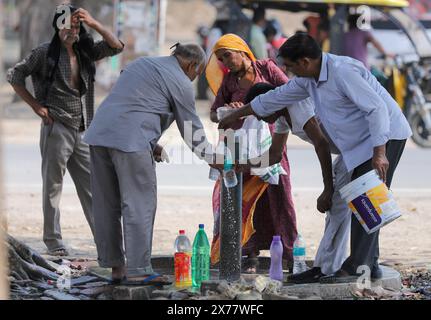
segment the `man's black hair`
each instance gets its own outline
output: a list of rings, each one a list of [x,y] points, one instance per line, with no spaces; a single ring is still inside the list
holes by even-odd
[[[249,91],[245,99],[245,103],[247,104],[251,102],[257,97],[270,91],[276,89],[276,86],[266,83],[258,83],[252,87]]]
[[[321,19],[323,20],[319,23],[318,28],[319,30],[324,31],[328,31],[329,33],[330,29],[330,21],[327,19]]]
[[[308,20],[306,18],[303,22],[303,26],[306,28],[307,32],[309,32],[311,28],[311,26]]]
[[[358,29],[358,22],[361,16],[360,14],[350,14],[348,18],[349,30],[353,30]]]
[[[254,10],[253,21],[253,23],[258,23],[265,19],[266,13],[266,11],[264,7],[259,6],[259,7]]]
[[[79,33],[80,39],[74,46],[75,51],[78,53],[81,64],[88,72],[90,77],[90,81],[95,81],[96,67],[94,61],[94,53],[93,55],[94,42],[93,37],[87,31],[83,25],[81,24]],[[46,95],[48,91],[54,80],[55,73],[57,69],[62,45],[59,33],[57,22],[65,13],[56,13],[53,20],[52,25],[55,31],[55,33],[49,46],[47,54],[47,71],[46,75],[47,89]],[[68,5],[72,13],[79,9],[71,5]]]
[[[322,51],[315,39],[306,33],[302,32],[298,32],[293,36],[286,41],[279,50],[279,57],[286,58],[294,62],[302,58],[319,59],[322,55]]]
[[[268,23],[263,32],[264,32],[264,33],[267,38],[271,36],[276,36],[278,32],[277,30],[272,23]]]
[[[229,32],[229,28],[230,22],[229,20],[216,20],[213,25],[212,28],[216,28],[220,29],[223,35],[228,33]]]

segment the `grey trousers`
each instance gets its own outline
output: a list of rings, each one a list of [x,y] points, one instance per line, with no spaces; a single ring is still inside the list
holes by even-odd
[[[346,259],[348,255],[348,242],[350,234],[351,217],[352,217],[351,211],[346,203],[341,197],[340,191],[343,187],[351,182],[352,173],[348,171],[343,161],[342,156],[338,156],[333,163],[334,187],[334,193],[332,201],[332,206],[326,217],[326,221],[325,230],[316,255],[314,266],[321,268],[321,272],[326,275],[332,274],[339,270]]]
[[[95,236],[100,266],[107,268],[127,266],[127,276],[131,277],[152,274],[151,258],[154,222],[157,204],[157,185],[155,163],[150,145],[144,152],[125,153],[118,150],[104,147],[90,146],[91,158],[91,177],[93,197],[93,211],[95,223]]]
[[[352,217],[351,222],[351,254],[341,268],[351,274],[357,274],[359,266],[368,266],[371,271],[377,270],[378,266],[379,252],[379,231],[376,232],[370,235],[366,233],[356,217]],[[387,180],[386,184],[390,189],[394,173],[400,160],[406,144],[406,140],[392,140],[387,143],[386,150],[387,158],[390,164],[387,174]],[[352,181],[361,176],[373,170],[371,159],[370,160],[361,165],[354,170],[352,177]]]
[[[52,251],[65,248],[62,239],[60,221],[60,211],[59,206],[62,193],[64,176],[67,168],[73,180],[86,218],[94,235],[92,211],[92,198],[90,184],[90,161],[89,146],[82,141],[82,133],[72,128],[67,127],[57,120],[53,124],[49,125],[42,124],[40,139],[40,149],[42,157],[43,201],[44,225],[43,239],[49,251]]]

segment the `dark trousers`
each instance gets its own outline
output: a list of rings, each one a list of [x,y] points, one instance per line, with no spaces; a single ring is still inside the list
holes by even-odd
[[[342,269],[352,274],[357,274],[358,267],[366,265],[372,270],[376,270],[378,267],[379,251],[379,231],[369,235],[361,225],[356,217],[352,215],[351,224],[351,253],[349,257],[343,264]],[[406,140],[390,140],[386,146],[386,155],[390,165],[387,174],[387,180],[386,184],[390,189],[394,173],[397,167],[405,147]],[[352,181],[373,170],[372,165],[372,161],[371,159],[355,169],[352,176]]]

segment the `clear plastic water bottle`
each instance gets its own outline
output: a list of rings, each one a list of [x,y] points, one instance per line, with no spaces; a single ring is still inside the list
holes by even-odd
[[[211,167],[209,175],[209,179],[212,181],[216,181],[218,180],[220,176],[220,172],[216,169],[212,168]]]
[[[191,265],[192,249],[190,241],[186,235],[184,230],[181,230],[176,240],[174,245],[175,253],[174,263],[175,267],[175,286],[178,288],[186,288],[192,286],[192,267]]]
[[[270,271],[269,274],[271,279],[283,282],[284,279],[282,263],[283,251],[283,245],[280,236],[274,236],[273,239],[270,249],[271,259]]]
[[[236,172],[235,172],[231,154],[229,150],[226,145],[225,150],[225,158],[223,174],[224,181],[226,188],[233,188],[237,186],[238,184],[238,180]]]
[[[217,117],[220,122],[222,120],[232,113],[236,111],[234,108],[228,107],[221,107],[217,109]]]
[[[237,176],[235,170],[231,169],[234,167],[226,167],[225,165],[225,169],[223,173],[225,186],[228,188],[232,188],[236,187],[238,183]]]
[[[210,245],[207,236],[205,232],[205,227],[202,223],[199,227],[199,230],[194,240],[193,246],[192,263],[192,280],[193,288],[197,289],[201,287],[202,281],[206,281],[210,279]]]
[[[305,242],[301,235],[299,233],[298,236],[294,244],[293,253],[293,258],[294,262],[293,269],[293,274],[298,274],[304,272],[308,270],[308,268],[306,264],[306,247]]]

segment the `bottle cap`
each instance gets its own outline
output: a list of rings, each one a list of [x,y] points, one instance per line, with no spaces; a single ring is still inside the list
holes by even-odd
[[[181,235],[185,235],[185,230],[180,230],[179,233]]]
[[[274,236],[273,239],[275,241],[281,241],[281,236]]]
[[[200,224],[199,227],[199,229],[205,229],[205,225],[204,224]]]

